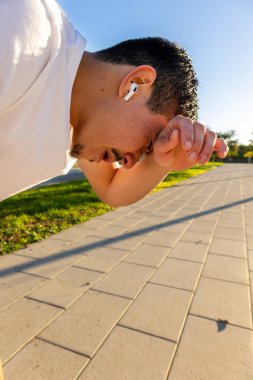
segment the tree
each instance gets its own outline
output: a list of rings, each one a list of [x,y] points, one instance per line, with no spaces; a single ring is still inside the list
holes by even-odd
[[[253,151],[249,151],[245,153],[244,156],[245,157],[249,158],[248,159],[248,163],[251,163],[251,159],[253,156]]]
[[[252,134],[252,139],[250,140],[249,141],[249,147],[252,147],[252,151],[253,150],[253,131]]]
[[[216,132],[218,138],[223,138],[227,142],[229,149],[229,151],[226,158],[221,160],[227,162],[246,162],[246,158],[248,158],[248,162],[250,163],[253,156],[253,132],[252,133],[252,139],[250,140],[249,141],[249,145],[244,145],[239,143],[238,139],[236,137],[236,131],[234,130],[227,130],[229,131],[221,132]],[[213,154],[211,158],[211,160],[215,161],[217,159],[215,155]]]

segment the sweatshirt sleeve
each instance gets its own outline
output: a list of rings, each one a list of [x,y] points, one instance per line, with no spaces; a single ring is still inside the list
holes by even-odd
[[[1,0],[0,3],[0,112],[4,111],[22,97],[40,74],[49,59],[51,48],[50,44],[51,28],[50,21],[43,3],[41,0]]]

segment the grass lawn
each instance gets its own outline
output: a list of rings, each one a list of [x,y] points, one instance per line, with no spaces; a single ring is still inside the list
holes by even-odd
[[[172,172],[153,190],[155,192],[167,187],[172,186],[191,177],[193,177],[201,174],[216,167],[223,165],[223,163],[215,162],[209,162],[203,166],[199,165],[198,164],[191,168],[182,171]]]
[[[81,181],[74,181],[62,184],[48,186],[33,190],[29,190],[8,199],[0,203],[0,255],[14,251],[34,242],[41,240],[55,233],[79,223],[84,222],[95,216],[101,215],[113,208],[102,203],[97,197],[87,181],[83,180]],[[178,172],[172,172],[154,191],[170,186],[193,176],[200,174],[222,164],[216,163],[209,163],[204,166],[197,165],[193,168]]]

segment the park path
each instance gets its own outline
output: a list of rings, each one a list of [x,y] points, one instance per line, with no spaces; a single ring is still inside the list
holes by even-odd
[[[253,287],[253,164],[227,164],[221,167],[149,196],[134,205],[121,208],[64,231],[30,247],[0,258],[0,351],[6,380],[65,380],[77,379],[82,380],[246,380],[253,379],[252,311]]]

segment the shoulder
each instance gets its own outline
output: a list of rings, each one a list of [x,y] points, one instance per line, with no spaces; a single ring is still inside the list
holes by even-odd
[[[60,13],[60,9],[53,0],[48,1],[36,0],[1,0],[0,3],[0,110],[5,109],[22,96],[37,78],[48,62],[54,46],[52,28],[55,28],[55,20],[52,15],[59,18]]]

